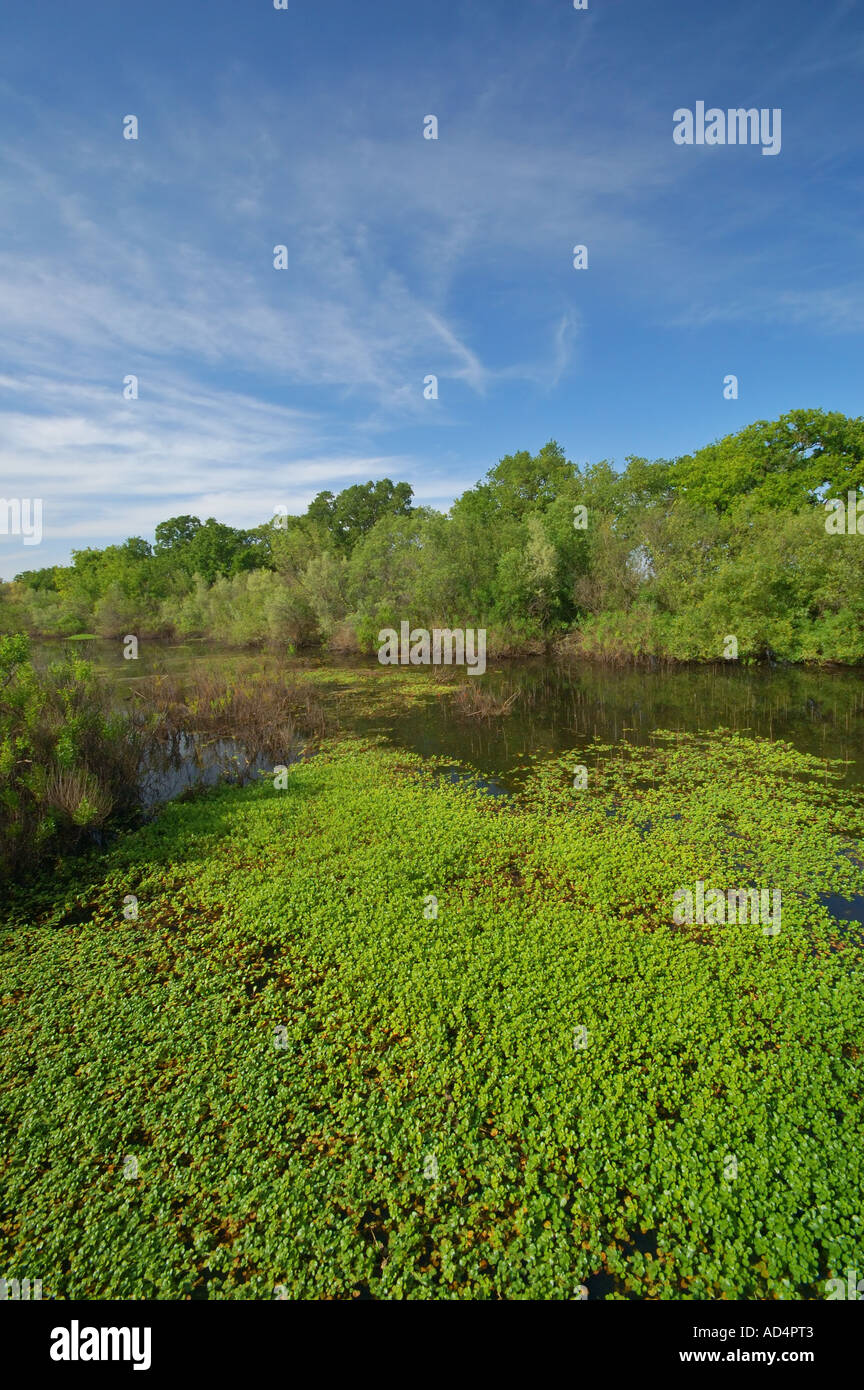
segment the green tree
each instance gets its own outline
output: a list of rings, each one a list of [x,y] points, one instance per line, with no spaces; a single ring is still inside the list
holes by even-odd
[[[184,514],[159,523],[155,528],[155,549],[157,553],[186,547],[200,529],[202,524],[199,518],[188,514]]]
[[[676,493],[696,507],[727,510],[745,496],[752,507],[791,509],[818,502],[823,496],[844,496],[848,490],[864,487],[864,419],[818,410],[794,410],[773,422],[757,421],[739,432],[674,461],[669,474]]]
[[[502,519],[521,520],[528,512],[542,512],[571,484],[576,474],[575,466],[568,461],[561,446],[551,439],[533,456],[526,450],[504,457],[486,474],[492,506]]]
[[[181,549],[182,562],[190,573],[199,574],[210,583],[221,577],[229,577],[258,567],[260,544],[249,532],[236,529],[209,517],[206,522],[195,530],[191,538]]]
[[[402,516],[409,515],[412,509],[413,490],[407,482],[395,483],[386,478],[379,481],[353,485],[336,495],[329,491],[320,492],[308,507],[306,516],[314,523],[321,525],[341,550],[349,554],[359,540],[368,533],[382,517],[390,515]]]

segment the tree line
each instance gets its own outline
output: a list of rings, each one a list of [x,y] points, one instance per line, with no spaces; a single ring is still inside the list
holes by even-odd
[[[152,543],[135,536],[120,545],[73,550],[70,565],[24,572],[0,590],[0,631],[47,636],[197,635],[236,645],[272,642],[297,648],[323,643],[336,650],[372,650],[379,630],[407,620],[422,627],[486,627],[490,653],[529,651],[551,642],[606,660],[721,660],[732,634],[741,659],[864,663],[864,540],[860,534],[833,534],[826,529],[826,501],[864,495],[864,419],[818,410],[795,410],[772,422],[762,421],[672,461],[629,456],[619,471],[606,460],[579,468],[556,442],[505,456],[445,513],[414,503],[410,484],[385,479],[318,494],[302,516],[279,515],[250,530],[186,514],[158,523]]]

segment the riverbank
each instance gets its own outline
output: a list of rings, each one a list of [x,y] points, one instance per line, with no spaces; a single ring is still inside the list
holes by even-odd
[[[611,669],[705,669],[722,662],[733,668],[740,662],[745,668],[771,668],[779,666],[807,672],[864,673],[859,646],[850,647],[848,659],[816,643],[802,645],[796,656],[786,652],[776,653],[767,641],[739,651],[737,637],[731,647],[726,637],[707,643],[688,634],[676,638],[654,615],[604,613],[581,628],[528,638],[492,627],[486,631],[486,656],[490,662],[520,662],[537,658],[562,662],[588,662]],[[223,648],[237,655],[260,655],[278,661],[287,653],[306,661],[353,660],[366,662],[376,658],[377,649],[366,647],[354,633],[343,626],[332,641],[283,642],[239,639],[232,641],[229,633],[178,635],[169,623],[161,628],[139,628],[137,641],[163,647],[196,643]],[[86,650],[90,643],[123,645],[123,636],[89,632],[71,634],[34,629],[22,624],[33,642],[57,645],[70,644]]]
[[[864,846],[863,793],[838,787],[831,766],[769,741],[667,734],[643,748],[594,749],[587,787],[574,791],[573,758],[527,760],[520,794],[492,799],[411,753],[343,737],[282,779],[171,804],[149,825],[13,894],[2,929],[4,1118],[2,1260],[8,1277],[43,1278],[45,1297],[270,1298],[274,1297],[579,1297],[708,1298],[824,1298],[824,1280],[864,1262],[860,1209],[862,924],[838,917],[837,901],[860,895]],[[782,929],[774,936],[751,924],[674,924],[674,895],[698,883],[782,889]]]

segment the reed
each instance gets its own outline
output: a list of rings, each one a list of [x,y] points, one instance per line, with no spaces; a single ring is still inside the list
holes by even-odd
[[[505,697],[473,684],[465,684],[455,690],[450,697],[452,711],[460,718],[482,720],[503,717],[511,711],[522,693],[518,690]]]
[[[323,706],[308,684],[285,675],[250,671],[227,677],[212,669],[196,670],[183,678],[160,674],[144,678],[135,685],[134,697],[140,711],[156,716],[158,735],[166,740],[182,733],[229,738],[242,743],[250,759],[262,755],[278,758],[297,743],[315,741],[324,737],[329,728]]]

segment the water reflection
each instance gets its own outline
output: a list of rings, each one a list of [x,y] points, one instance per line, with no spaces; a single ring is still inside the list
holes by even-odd
[[[231,782],[242,785],[258,777],[260,772],[272,772],[272,761],[263,756],[249,757],[241,743],[234,739],[210,738],[181,733],[164,743],[150,747],[146,753],[140,781],[141,802],[144,810],[151,810],[163,802],[174,799],[191,790]],[[297,758],[288,755],[284,760],[286,766]]]
[[[860,670],[806,670],[788,667],[743,668],[727,664],[697,667],[623,670],[587,663],[558,663],[540,658],[490,665],[485,676],[470,679],[499,698],[518,697],[507,716],[485,720],[459,718],[449,701],[430,690],[429,697],[393,713],[393,701],[370,710],[369,677],[383,672],[375,659],[285,655],[272,650],[253,653],[217,648],[205,640],[176,643],[142,641],[138,661],[124,661],[121,642],[96,640],[76,646],[116,682],[119,695],[128,694],[137,679],[161,671],[180,676],[200,665],[215,665],[222,675],[249,670],[272,674],[321,668],[340,671],[338,716],[343,726],[360,732],[381,733],[398,746],[471,764],[506,788],[525,755],[576,751],[593,741],[647,744],[652,730],[700,731],[720,728],[787,741],[803,752],[848,761],[844,781],[864,783],[864,672]],[[201,781],[208,784],[242,766],[242,747],[230,740],[188,741],[173,774],[171,796]],[[37,643],[36,654],[58,656],[64,643]],[[399,668],[386,668],[388,679],[400,679]],[[404,673],[415,678],[419,667]]]

